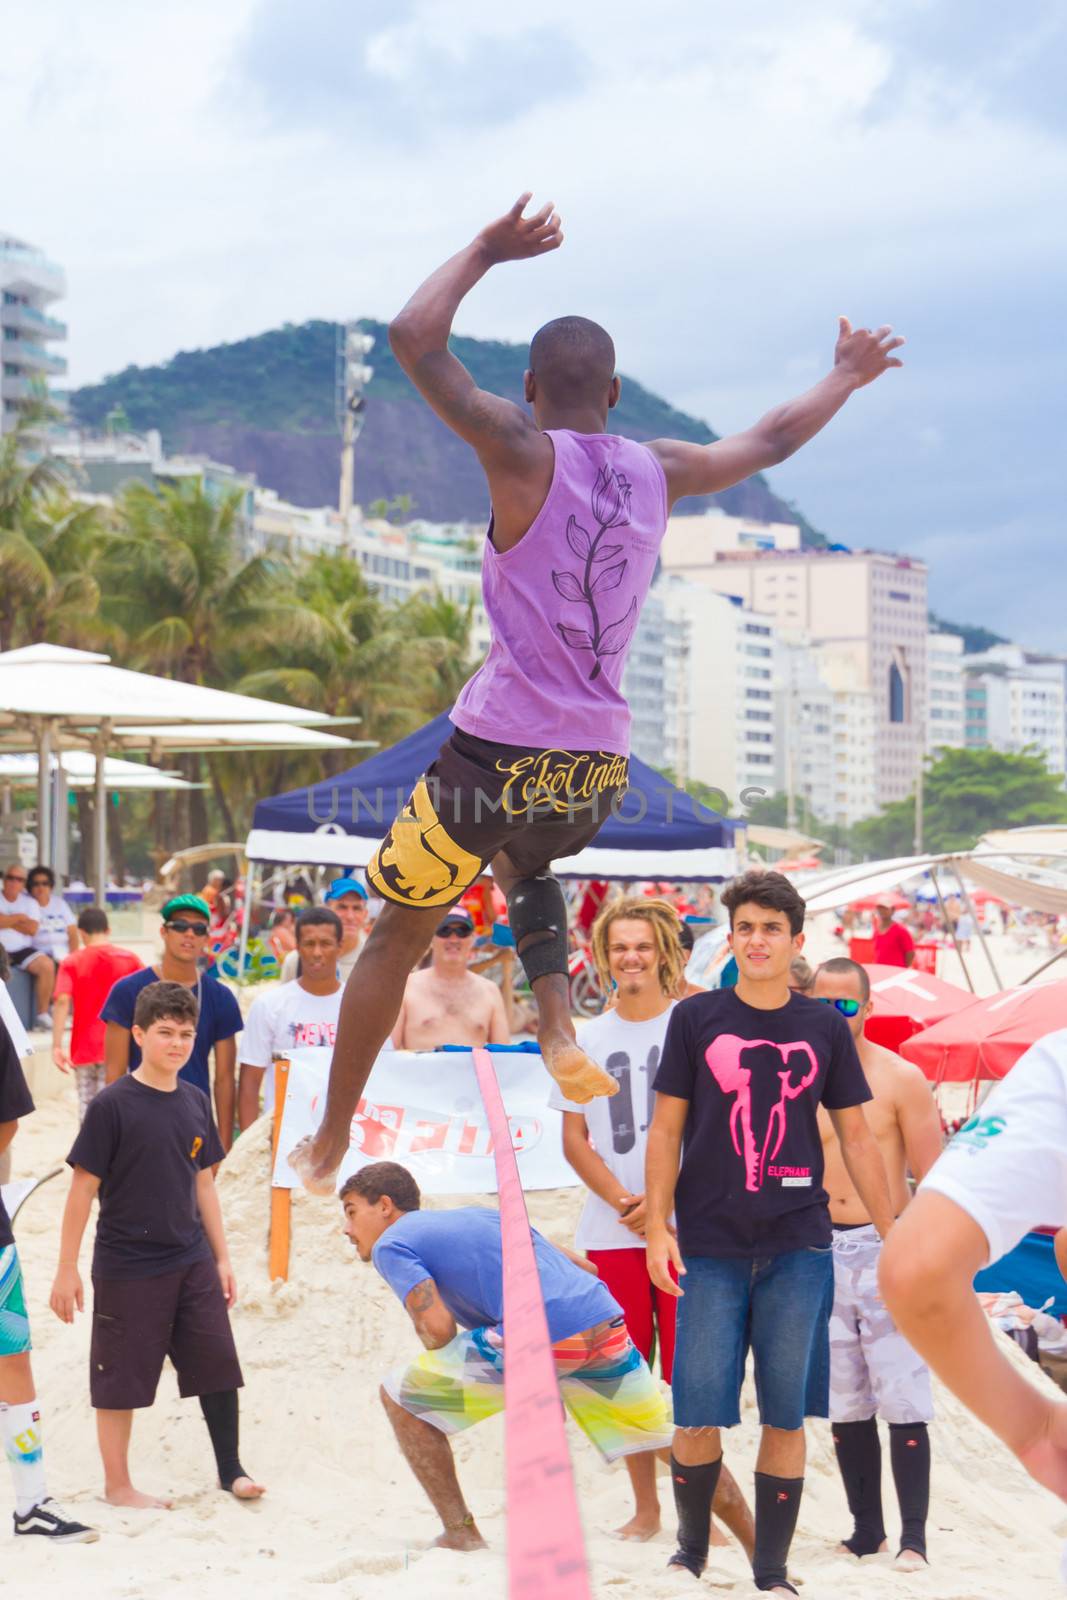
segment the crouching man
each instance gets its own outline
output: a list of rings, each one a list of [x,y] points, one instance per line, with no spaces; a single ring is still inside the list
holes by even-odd
[[[500,1214],[495,1210],[473,1207],[423,1213],[418,1185],[404,1166],[386,1161],[370,1164],[348,1178],[340,1190],[347,1234],[363,1261],[370,1261],[406,1307],[426,1352],[385,1378],[380,1394],[403,1454],[442,1522],[443,1532],[435,1543],[456,1550],[473,1550],[485,1544],[460,1489],[448,1436],[500,1412],[504,1404],[503,1292]],[[621,1309],[587,1262],[555,1247],[534,1231],[533,1239],[561,1397],[570,1415],[608,1462],[633,1453],[667,1448],[672,1438],[667,1399],[627,1334]]]

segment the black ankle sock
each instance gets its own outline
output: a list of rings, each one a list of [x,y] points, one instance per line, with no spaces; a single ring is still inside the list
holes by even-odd
[[[246,1476],[238,1456],[239,1424],[238,1395],[236,1389],[199,1396],[199,1401],[215,1454],[220,1484],[228,1491],[237,1478]]]
[[[668,1565],[684,1567],[699,1578],[707,1563],[710,1538],[710,1525],[712,1505],[722,1465],[722,1456],[710,1463],[687,1465],[679,1463],[672,1452],[670,1460],[672,1484],[678,1519],[678,1548]]]
[[[792,1479],[779,1478],[756,1471],[755,1476],[755,1550],[753,1560],[753,1571],[757,1590],[767,1590],[787,1584],[788,1555],[795,1530],[804,1481],[803,1477]]]
[[[929,1508],[931,1454],[928,1428],[925,1423],[890,1425],[890,1446],[891,1464],[902,1520],[901,1547],[926,1556],[926,1524]]]
[[[881,1448],[876,1417],[863,1421],[832,1424],[832,1433],[838,1462],[854,1527],[852,1535],[842,1542],[856,1557],[876,1554],[886,1537],[881,1496]]]

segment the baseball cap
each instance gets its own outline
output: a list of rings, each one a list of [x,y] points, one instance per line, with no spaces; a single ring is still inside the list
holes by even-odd
[[[190,893],[174,896],[165,902],[161,909],[161,917],[164,922],[169,921],[176,914],[183,911],[192,912],[206,921],[210,920],[210,908],[200,896]]]
[[[450,910],[444,914],[438,928],[438,933],[453,926],[473,931],[474,925],[472,918],[465,912],[461,910]]]
[[[356,879],[349,877],[341,877],[329,885],[324,897],[324,904],[340,898],[347,893],[356,893],[364,900],[368,899],[366,887]]]

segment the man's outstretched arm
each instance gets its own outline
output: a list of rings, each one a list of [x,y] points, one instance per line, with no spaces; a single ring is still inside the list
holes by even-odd
[[[493,266],[506,261],[528,259],[552,252],[563,242],[559,219],[550,204],[528,219],[522,214],[531,196],[523,194],[506,215],[482,229],[475,239],[435,271],[419,288],[389,326],[390,345],[399,364],[440,418],[475,449],[485,462],[514,455],[526,440],[544,444],[532,419],[517,405],[478,387],[469,372],[447,346],[454,318],[463,299]]]
[[[829,374],[807,392],[769,411],[751,428],[706,446],[670,439],[653,440],[649,446],[664,466],[671,504],[684,496],[716,493],[788,458],[826,426],[856,390],[870,383],[888,369],[904,365],[892,352],[906,342],[886,325],[873,332],[865,329],[853,330],[847,318],[841,316],[833,366]]]

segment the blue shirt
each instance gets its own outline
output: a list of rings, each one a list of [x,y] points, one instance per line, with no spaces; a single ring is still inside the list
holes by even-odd
[[[501,1224],[497,1210],[469,1207],[455,1210],[407,1213],[389,1227],[373,1247],[372,1263],[402,1302],[416,1285],[432,1277],[442,1300],[459,1325],[466,1328],[500,1327],[503,1317]],[[535,1231],[532,1235],[551,1341],[555,1343],[622,1314],[621,1309],[603,1283],[579,1267]]]
[[[209,1063],[210,1050],[220,1041],[233,1037],[242,1030],[243,1021],[238,1003],[232,991],[210,974],[202,974],[199,983],[199,1011],[196,1036],[190,1058],[179,1074],[181,1079],[194,1085],[210,1097],[211,1089]],[[160,979],[158,973],[150,968],[145,968],[117,981],[111,989],[101,1013],[101,1019],[132,1030],[135,1004],[141,990]],[[128,1068],[132,1073],[141,1063],[141,1053],[131,1031]]]

